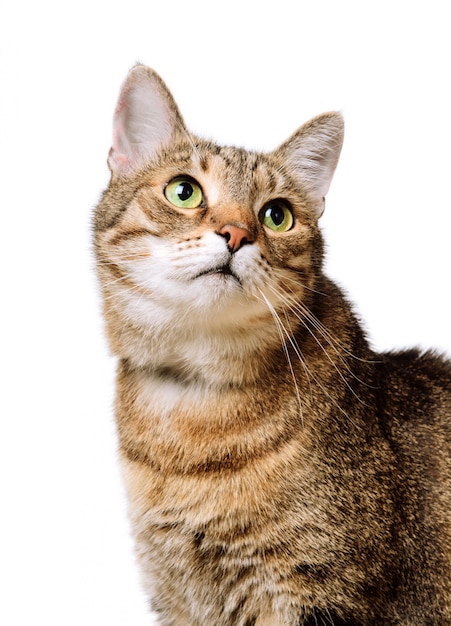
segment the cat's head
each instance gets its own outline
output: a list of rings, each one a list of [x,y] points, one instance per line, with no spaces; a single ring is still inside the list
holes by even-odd
[[[113,142],[108,161],[112,175],[110,184],[97,208],[94,222],[97,259],[107,321],[114,351],[130,358],[138,353],[137,345],[150,344],[150,352],[161,349],[162,336],[169,346],[172,337],[215,337],[234,334],[252,342],[265,335],[269,324],[277,329],[275,321],[295,301],[309,301],[315,289],[315,282],[321,271],[322,241],[317,225],[342,145],[343,121],[339,113],[328,113],[315,118],[303,126],[273,152],[262,154],[229,147],[220,147],[190,134],[169,91],[157,74],[145,66],[136,66],[130,72],[122,88],[114,118]]]

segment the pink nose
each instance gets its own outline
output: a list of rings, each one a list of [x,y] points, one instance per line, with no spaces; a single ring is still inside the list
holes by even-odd
[[[252,236],[250,232],[246,229],[232,224],[228,224],[223,226],[219,232],[219,234],[225,237],[227,244],[229,248],[232,253],[236,252],[240,247],[246,243],[252,243]]]

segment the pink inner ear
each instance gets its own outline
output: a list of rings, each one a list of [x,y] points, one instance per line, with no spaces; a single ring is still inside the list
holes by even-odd
[[[118,106],[115,113],[113,133],[113,149],[119,152],[127,152],[127,148],[129,148],[127,139],[126,138],[124,118],[127,111],[127,105],[122,101]]]
[[[131,164],[131,154],[130,147],[125,128],[125,118],[128,112],[127,104],[122,99],[118,104],[114,117],[112,146],[109,153],[108,164],[113,171],[119,171],[128,169]]]
[[[115,172],[128,170],[129,166],[129,162],[128,158],[125,154],[114,151],[116,150],[111,146],[108,157],[108,164],[111,170]]]
[[[161,146],[170,141],[174,134],[185,128],[181,117],[171,95],[159,77],[148,68],[136,66],[129,73],[122,87],[117,106],[114,114],[112,147],[109,156],[108,163],[112,171],[120,174],[144,164],[147,160],[156,156]]]

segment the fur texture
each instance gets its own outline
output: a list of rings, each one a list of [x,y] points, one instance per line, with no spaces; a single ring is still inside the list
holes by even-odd
[[[162,626],[451,625],[450,455],[451,369],[448,361],[432,353],[373,354],[348,301],[322,271],[323,245],[318,223],[342,144],[343,120],[334,112],[312,119],[272,153],[262,154],[212,144],[190,135],[167,88],[153,70],[137,65],[124,82],[115,115],[113,144],[108,161],[113,175],[94,215],[95,246],[107,331],[112,351],[118,358],[116,413],[120,451],[138,557],[146,591]],[[189,206],[198,191],[200,200]]]

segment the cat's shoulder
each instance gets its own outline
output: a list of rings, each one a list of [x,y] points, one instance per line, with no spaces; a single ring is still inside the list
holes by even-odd
[[[419,433],[429,433],[442,438],[450,435],[451,429],[451,360],[444,355],[432,350],[409,349],[401,351],[380,354],[378,388],[379,415],[387,430],[396,438],[403,433],[409,438],[414,437],[415,441]]]
[[[388,378],[399,383],[404,381],[406,385],[425,385],[434,388],[441,388],[451,394],[451,359],[445,355],[435,350],[424,351],[416,348],[406,350],[388,352],[380,354],[380,368],[383,374]]]

